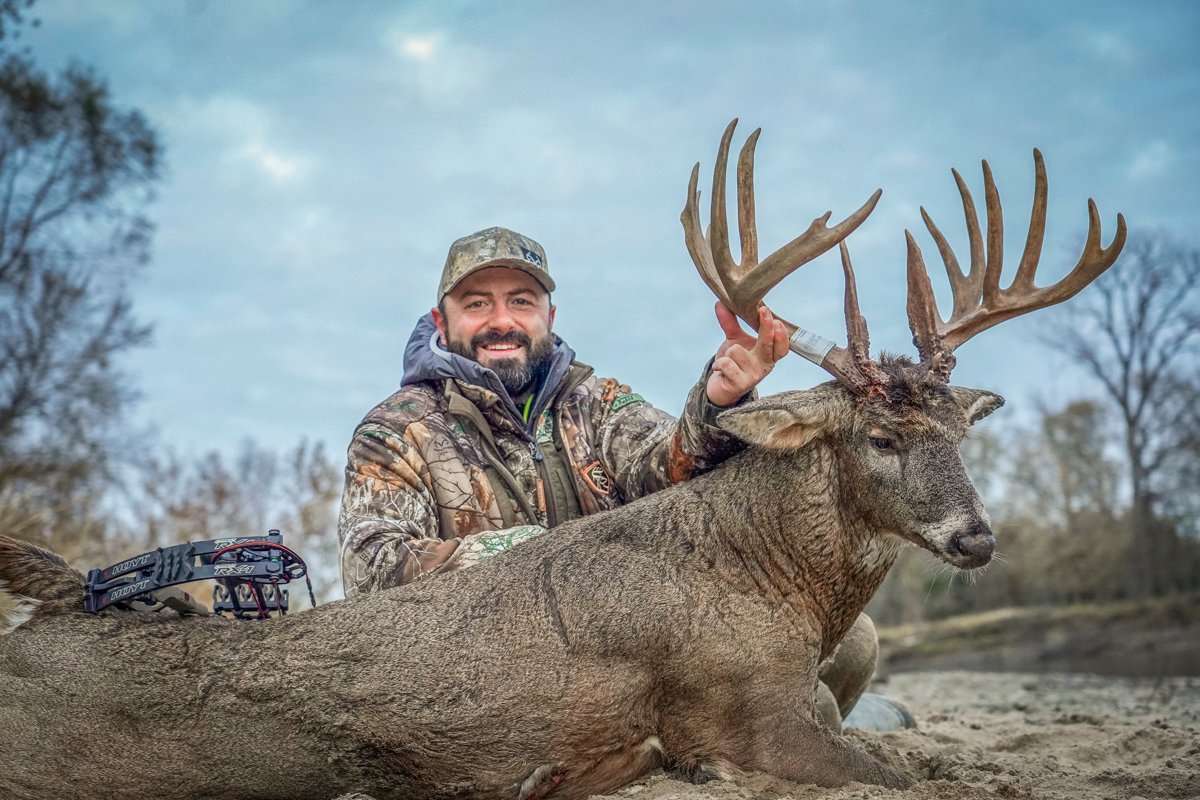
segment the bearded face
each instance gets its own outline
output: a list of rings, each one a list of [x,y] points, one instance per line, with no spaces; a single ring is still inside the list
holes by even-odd
[[[433,310],[433,317],[447,349],[480,364],[496,373],[507,392],[513,397],[525,392],[547,369],[554,350],[554,338],[551,332],[555,311],[546,292],[537,281],[521,270],[494,267],[480,270],[467,276],[446,295],[440,308]]]

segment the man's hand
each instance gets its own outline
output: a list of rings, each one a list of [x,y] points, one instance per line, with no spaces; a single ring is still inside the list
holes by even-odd
[[[759,307],[758,337],[745,333],[741,328],[737,317],[719,301],[716,305],[716,316],[726,338],[719,347],[706,388],[707,397],[715,406],[730,407],[757,386],[773,368],[774,364],[788,353],[788,333],[783,323],[776,320],[765,305]]]

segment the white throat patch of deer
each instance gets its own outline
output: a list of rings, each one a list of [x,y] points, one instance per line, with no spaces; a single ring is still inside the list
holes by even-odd
[[[688,248],[706,285],[752,327],[766,291],[795,269],[838,244],[845,276],[846,348],[799,341],[795,348],[820,361],[836,381],[748,402],[722,413],[717,422],[748,446],[711,472],[611,511],[575,520],[469,569],[257,624],[115,611],[93,616],[82,613],[83,578],[52,553],[0,535],[0,599],[23,597],[19,625],[13,601],[0,607],[7,634],[0,636],[0,797],[90,799],[98,791],[112,798],[327,798],[357,790],[379,798],[581,798],[613,790],[662,765],[697,779],[760,770],[799,782],[833,786],[856,781],[900,787],[912,781],[899,754],[883,762],[828,726],[818,708],[819,670],[853,626],[906,540],[963,569],[987,564],[995,545],[989,522],[957,450],[966,428],[1002,405],[998,394],[948,385],[954,350],[971,336],[1006,319],[1068,298],[1110,266],[1125,240],[1123,218],[1112,245],[1102,248],[1095,205],[1082,258],[1067,278],[1043,289],[1032,284],[1045,223],[1045,179],[1040,154],[1034,154],[1038,180],[1028,242],[1011,287],[999,289],[1002,231],[998,196],[985,163],[986,248],[965,183],[958,177],[971,245],[971,266],[964,275],[936,226],[925,216],[954,288],[954,306],[946,322],[937,313],[919,250],[909,236],[908,311],[919,359],[872,358],[845,239],[872,213],[880,192],[833,228],[826,213],[780,250],[758,261],[752,177],[756,130],[740,153],[738,168],[739,264],[730,257],[724,198],[725,164],[734,126],[729,124],[717,155],[709,234],[701,231],[694,169],[682,219]],[[249,756],[262,745],[270,757]]]

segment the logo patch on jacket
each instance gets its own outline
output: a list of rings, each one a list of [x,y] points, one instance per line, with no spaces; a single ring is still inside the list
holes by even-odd
[[[586,484],[597,494],[607,496],[611,494],[613,488],[611,479],[600,461],[596,460],[579,469],[580,473]]]
[[[610,411],[615,412],[622,408],[633,404],[645,402],[644,398],[640,394],[632,393],[619,396],[613,400]]]

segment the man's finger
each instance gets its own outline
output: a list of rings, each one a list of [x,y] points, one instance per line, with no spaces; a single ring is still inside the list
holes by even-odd
[[[775,343],[774,358],[776,362],[786,356],[789,351],[789,337],[786,326],[780,321],[776,320],[775,325],[775,333],[774,337]]]
[[[730,359],[744,372],[748,374],[756,371],[756,366],[760,366],[764,363],[757,358],[747,349],[739,345],[733,345],[725,352],[725,357]]]
[[[778,360],[776,341],[776,322],[772,314],[766,306],[759,306],[759,335],[754,346],[755,354],[768,368]]]
[[[727,339],[737,339],[746,335],[743,331],[735,314],[718,301],[715,305],[716,316],[721,327]]]
[[[713,363],[712,371],[721,375],[728,380],[734,381],[742,374],[742,368],[732,359],[727,355],[715,359]]]

